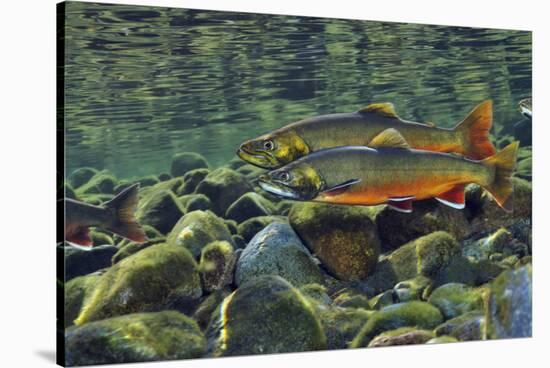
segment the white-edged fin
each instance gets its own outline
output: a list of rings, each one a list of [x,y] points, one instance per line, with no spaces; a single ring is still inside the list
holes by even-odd
[[[413,209],[412,205],[412,201],[411,199],[395,200],[392,199],[388,200],[387,204],[390,208],[399,212],[406,213],[412,213]]]
[[[360,179],[351,179],[349,180],[344,182],[336,185],[320,193],[323,195],[326,196],[333,196],[341,194],[348,190],[349,187],[360,182],[362,180]]]
[[[299,197],[294,193],[289,191],[286,191],[278,187],[273,186],[267,183],[259,181],[258,184],[262,189],[268,192],[285,198],[296,199]]]
[[[434,198],[441,203],[453,208],[458,209],[463,209],[465,208],[465,204],[463,203],[455,203],[436,197]]]
[[[401,201],[413,200],[416,197],[414,196],[406,196],[402,197],[390,197],[390,201],[400,202]]]
[[[66,240],[66,243],[72,247],[80,250],[87,251],[91,251],[93,247],[91,246],[85,246],[74,243]]]

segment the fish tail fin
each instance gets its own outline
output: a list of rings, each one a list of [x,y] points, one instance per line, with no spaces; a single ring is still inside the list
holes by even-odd
[[[489,138],[489,131],[492,125],[492,119],[493,113],[491,100],[486,100],[477,106],[467,115],[465,119],[456,126],[454,130],[458,132],[462,136],[463,146],[463,154],[467,157],[476,160],[481,160],[495,154],[496,150]]]
[[[494,168],[494,176],[492,182],[485,186],[485,189],[489,191],[500,207],[509,212],[513,211],[513,188],[512,177],[516,162],[516,158],[519,145],[519,141],[515,141],[507,146],[496,154],[481,161],[482,164]]]
[[[138,243],[142,243],[148,240],[143,230],[135,218],[134,214],[138,201],[138,196],[139,182],[127,188],[111,200],[104,205],[110,209],[114,209],[114,219],[108,229],[109,230],[121,236]]]

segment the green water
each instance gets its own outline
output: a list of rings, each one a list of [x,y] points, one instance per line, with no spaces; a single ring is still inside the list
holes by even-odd
[[[373,102],[393,102],[400,117],[411,120],[435,122],[439,126],[452,127],[481,100],[492,98],[494,102],[494,135],[520,120],[516,102],[531,95],[531,32],[301,17],[82,3],[69,3],[67,7],[66,31],[65,93],[67,152],[67,173],[80,166],[90,166],[111,171],[120,177],[135,177],[169,170],[171,156],[176,152],[193,151],[202,153],[214,167],[234,157],[235,149],[242,141],[307,116],[336,112],[351,112]]]

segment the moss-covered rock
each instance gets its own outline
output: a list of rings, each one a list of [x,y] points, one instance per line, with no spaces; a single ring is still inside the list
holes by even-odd
[[[210,325],[207,334],[210,338],[209,349],[209,354],[213,356],[226,356],[308,351],[326,349],[327,343],[321,324],[309,302],[293,286],[283,279],[277,276],[263,276],[250,281],[240,287],[233,293],[225,299],[218,311],[219,316],[213,318],[220,323]]]
[[[202,194],[190,194],[184,195],[179,197],[180,202],[185,208],[186,212],[190,212],[198,210],[206,211],[212,209],[212,204],[209,198]]]
[[[461,251],[460,246],[456,240],[448,233],[442,231],[438,231],[422,237],[416,240],[417,266],[418,273],[428,276],[431,276],[436,274],[451,263],[452,259],[461,255]]]
[[[170,173],[163,172],[158,175],[158,180],[161,181],[166,181],[172,179],[172,175],[168,174]]]
[[[236,221],[232,220],[224,219],[224,222],[226,226],[232,235],[234,235],[238,234],[238,225]]]
[[[460,341],[473,341],[482,339],[482,332],[484,329],[485,320],[481,311],[474,311],[472,312],[468,312],[457,317],[453,318],[438,326],[434,331],[437,336],[451,336]]]
[[[211,172],[198,184],[194,193],[207,195],[213,204],[213,212],[220,216],[224,215],[231,204],[244,194],[248,192],[252,191],[252,187],[246,178],[241,174],[233,170],[221,167]]]
[[[150,238],[147,242],[143,243],[137,243],[131,242],[125,243],[119,246],[117,252],[113,256],[111,260],[112,264],[115,264],[128,257],[139,252],[140,251],[153,245],[156,244],[165,242],[165,238],[161,237],[157,238]]]
[[[299,290],[304,296],[315,303],[324,305],[328,305],[332,303],[332,301],[328,295],[327,290],[325,286],[317,283],[310,283],[312,284],[307,284],[300,286]]]
[[[484,334],[486,338],[493,339],[523,337],[530,337],[532,334],[532,268],[529,264],[516,269],[506,271],[493,281],[490,290],[488,301],[488,307],[486,313],[486,330]]]
[[[237,285],[241,285],[253,279],[263,275],[278,275],[296,286],[312,283],[323,283],[323,275],[307,249],[290,226],[282,223],[272,223],[266,227],[251,240],[244,250],[237,263],[235,275],[235,281]]]
[[[231,235],[223,220],[210,211],[201,211],[200,210],[190,212],[180,219],[168,236],[167,241],[168,244],[182,246],[190,250],[195,259],[199,259],[202,250],[205,246],[214,241],[226,241],[233,245]]]
[[[241,249],[241,250],[245,248],[247,244],[246,240],[240,235],[236,234],[238,235],[232,235],[233,245],[234,243],[234,249],[239,250],[237,249]]]
[[[283,223],[287,223],[287,218],[280,216],[262,216],[258,217],[251,218],[239,224],[237,228],[239,234],[248,242],[259,232],[263,229],[270,224],[274,222]]]
[[[171,173],[172,177],[178,177],[183,175],[189,171],[196,169],[204,168],[208,168],[208,163],[204,157],[197,153],[193,152],[184,152],[175,154],[172,158],[170,173]]]
[[[205,168],[201,168],[203,169],[198,169],[192,170],[188,172],[182,177],[183,183],[178,189],[177,195],[180,196],[193,193],[198,185],[210,172],[210,170]]]
[[[95,286],[100,278],[100,274],[91,274],[84,276],[76,277],[71,280],[66,282],[64,286],[64,292],[65,298],[64,303],[64,326],[67,327],[73,325],[73,322],[80,312],[82,307],[87,299],[92,295]]]
[[[441,286],[434,290],[429,297],[428,302],[439,308],[445,319],[450,319],[471,311],[480,311],[483,307],[483,303],[482,290],[478,289],[474,289],[463,284],[457,283],[450,283]]]
[[[431,286],[431,280],[425,276],[419,275],[412,279],[407,280],[400,282],[394,286],[393,291],[393,299],[397,302],[405,302],[415,300],[420,300],[424,292],[427,288]]]
[[[107,234],[103,232],[95,230],[92,230],[90,233],[91,238],[94,245],[113,245],[114,243],[113,238]]]
[[[319,313],[319,317],[324,331],[326,335],[328,349],[343,349],[348,348],[350,343],[367,321],[372,313],[363,309],[345,308],[329,308]]]
[[[206,297],[200,304],[196,309],[193,314],[193,318],[198,324],[202,331],[205,331],[211,321],[215,311],[223,301],[230,293],[227,289],[221,289],[213,292]]]
[[[438,231],[445,231],[449,233],[457,239],[462,239],[466,237],[470,234],[470,228],[464,212],[441,204],[434,200],[415,202],[413,213],[408,214],[398,212],[387,207],[376,213],[375,220],[383,246],[382,251],[385,252],[393,250],[403,244],[420,237]]]
[[[98,173],[97,169],[89,167],[83,167],[75,170],[68,176],[68,180],[73,188],[78,188],[88,182],[92,177]]]
[[[66,364],[70,366],[123,363],[164,360],[198,358],[202,356],[206,348],[206,340],[195,321],[176,311],[166,311],[154,313],[136,313],[89,323],[82,326],[69,329],[66,334],[65,346]]]
[[[153,186],[159,183],[160,182],[158,178],[156,176],[152,175],[147,175],[149,176],[142,177],[138,179],[137,179],[133,182],[141,184],[140,185],[140,187],[144,187]],[[131,183],[127,183],[128,187],[130,184]]]
[[[144,202],[137,209],[136,216],[140,223],[152,226],[163,234],[170,232],[179,219],[185,214],[185,210],[181,205],[177,197],[170,191],[165,189],[153,192],[145,198]]]
[[[115,246],[109,245],[103,245],[99,246],[93,247],[91,249],[87,250],[68,246],[64,248],[65,258],[65,279],[69,280],[75,277],[92,273],[98,270],[109,267],[111,264],[111,259],[118,250]]]
[[[76,195],[79,197],[83,197],[90,194],[97,194],[101,193],[106,194],[114,194],[114,189],[118,184],[116,177],[106,171],[102,171],[97,173],[92,177],[84,184],[76,189]]]
[[[63,187],[63,192],[64,198],[77,199],[76,194],[73,188],[69,183],[65,183]]]
[[[402,345],[423,344],[435,337],[432,331],[418,329],[414,327],[402,327],[394,330],[384,332],[372,339],[368,345],[368,347],[374,347],[395,346]]]
[[[316,203],[297,203],[292,208],[289,215],[289,222],[308,248],[320,259],[324,267],[333,275],[342,280],[359,280],[365,278],[374,271],[380,250],[380,243],[375,225],[368,218],[367,209],[358,207],[320,204]]]
[[[155,244],[127,258],[112,266],[106,273],[102,275],[88,301],[75,321],[75,325],[81,325],[88,322],[125,314],[147,311],[153,311],[162,309],[169,296],[180,295],[195,299],[199,298],[202,294],[197,264],[186,249],[165,244]]]
[[[355,348],[366,347],[373,338],[384,332],[396,329],[402,327],[413,327],[430,330],[443,322],[443,318],[439,309],[428,303],[417,301],[400,303],[388,306],[373,314],[352,342],[351,347]]]
[[[220,289],[233,282],[233,273],[235,262],[233,259],[234,252],[231,243],[224,241],[215,241],[205,246],[201,252],[201,256],[199,265],[203,288],[204,290],[209,292]]]
[[[266,216],[273,214],[275,212],[275,208],[273,204],[262,196],[254,192],[247,192],[239,198],[227,209],[225,217],[229,219],[233,219],[239,223],[253,217]]]
[[[351,292],[345,292],[339,294],[334,300],[334,305],[343,308],[359,308],[367,310],[371,310],[371,305],[368,296],[362,294]]]
[[[527,245],[515,238],[511,231],[505,228],[500,228],[486,239],[487,244],[490,253],[502,253],[505,257],[514,255],[518,257],[522,257],[529,254],[529,250]]]
[[[394,299],[394,295],[393,290],[387,290],[381,293],[380,293],[369,300],[370,307],[373,309],[377,309],[378,310],[389,305],[394,304],[395,300]]]

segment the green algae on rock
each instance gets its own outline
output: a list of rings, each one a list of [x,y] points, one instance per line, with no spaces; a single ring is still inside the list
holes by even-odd
[[[82,197],[91,194],[114,194],[114,189],[118,184],[116,177],[106,171],[102,171],[97,173],[92,177],[86,183],[79,187],[75,191],[77,196]]]
[[[139,206],[136,213],[136,217],[140,223],[152,226],[163,234],[167,234],[184,214],[185,210],[180,204],[178,198],[170,191],[165,189],[156,191],[150,193]]]
[[[214,241],[227,241],[233,246],[232,237],[223,220],[210,211],[206,211],[197,210],[188,213],[179,220],[167,237],[167,244],[182,246],[189,250],[195,259],[199,259],[202,250],[205,246]]]
[[[208,163],[205,158],[201,155],[197,153],[193,152],[184,152],[175,154],[172,158],[170,173],[172,177],[176,177],[181,176],[191,170],[203,168],[208,168]]]
[[[178,189],[176,195],[180,196],[188,194],[192,194],[195,190],[197,186],[210,172],[210,170],[205,168],[196,169],[189,171],[182,176],[183,183]]]
[[[483,299],[482,290],[472,288],[460,283],[448,283],[436,288],[429,297],[428,302],[439,308],[446,320],[449,319],[454,318],[468,312],[475,311],[481,311],[483,308]]]
[[[420,300],[424,292],[431,286],[432,282],[429,278],[419,275],[414,278],[408,280],[402,281],[395,285],[393,289],[393,299],[397,302],[405,302],[415,300]]]
[[[415,327],[402,327],[394,330],[386,331],[373,338],[368,345],[368,347],[376,347],[393,346],[404,345],[421,344],[425,343],[434,337],[434,333],[431,331],[419,329]]]
[[[332,274],[341,280],[360,280],[365,278],[374,271],[380,251],[380,243],[375,225],[368,219],[367,210],[359,207],[332,205],[313,203],[297,203],[292,208],[289,215],[289,222],[308,248],[320,259],[324,267]]]
[[[205,331],[209,324],[213,319],[214,313],[223,301],[230,293],[227,289],[221,289],[220,290],[216,290],[211,293],[205,298],[201,302],[197,307],[193,313],[193,318],[198,324],[202,331]]]
[[[267,216],[273,214],[275,211],[274,205],[264,197],[257,193],[253,192],[247,192],[240,197],[226,210],[225,218],[235,220],[238,224],[252,217]]]
[[[264,228],[270,224],[274,222],[283,223],[288,223],[287,218],[282,216],[262,216],[251,218],[237,225],[238,234],[244,238],[247,243],[259,232]]]
[[[372,314],[372,312],[361,309],[349,308],[328,308],[318,313],[322,325],[327,339],[327,349],[343,349],[348,348],[350,343],[367,321]]]
[[[66,365],[71,366],[138,362],[165,360],[198,358],[202,356],[206,349],[206,340],[195,321],[176,311],[165,311],[152,313],[137,313],[120,316],[89,323],[79,327],[74,327],[67,330],[65,347]]]
[[[228,241],[214,241],[205,246],[201,252],[199,267],[203,288],[205,291],[209,292],[221,289],[226,285],[233,283],[233,273],[235,262],[233,259],[234,254],[233,247]]]
[[[490,289],[486,314],[486,330],[483,332],[485,337],[491,339],[526,337],[532,336],[532,266],[529,264],[516,269],[510,270],[504,272],[492,282]]]
[[[188,194],[179,197],[180,202],[187,212],[191,212],[197,210],[207,211],[212,209],[212,204],[209,198],[202,194]]]
[[[80,312],[82,307],[93,292],[95,286],[100,278],[100,274],[89,274],[89,275],[77,277],[65,282],[64,289],[64,313],[64,326],[67,327],[73,325],[73,322]]]
[[[240,285],[259,276],[266,275],[276,275],[280,276],[295,286],[299,286],[310,283],[323,283],[323,275],[307,249],[302,243],[292,228],[288,224],[274,222],[255,235],[243,251],[237,263],[235,274],[235,283]]]
[[[207,195],[213,204],[213,212],[219,216],[223,216],[231,204],[244,194],[253,190],[247,179],[242,174],[227,168],[221,167],[209,173],[197,186],[194,193]]]
[[[86,183],[95,175],[99,172],[97,169],[90,167],[82,167],[73,171],[67,178],[69,182],[73,188],[78,188]]]
[[[461,255],[461,250],[459,245],[455,238],[448,233],[442,231],[438,231],[415,240],[418,261],[417,268],[418,273],[428,276],[434,275],[442,269],[450,264],[452,259]]]
[[[98,281],[93,293],[83,307],[74,324],[79,325],[93,321],[124,314],[157,310],[162,308],[169,297],[175,295],[181,295],[196,299],[202,295],[198,267],[192,256],[186,249],[165,244],[155,244],[113,265]]]
[[[409,302],[394,304],[383,308],[373,314],[354,339],[351,344],[352,348],[366,347],[373,338],[386,331],[393,330],[402,327],[414,327],[422,329],[432,329],[443,322],[443,317],[439,309],[428,303],[419,301],[413,301]]]
[[[208,354],[212,356],[227,356],[297,352],[326,349],[327,341],[320,322],[311,305],[301,294],[298,290],[285,280],[277,276],[263,276],[252,280],[242,285],[224,300],[213,320],[217,323],[211,323],[208,329],[209,343]]]
[[[471,311],[451,319],[436,327],[434,331],[437,336],[451,336],[460,341],[474,341],[483,339],[483,335],[485,320],[482,311]]]

